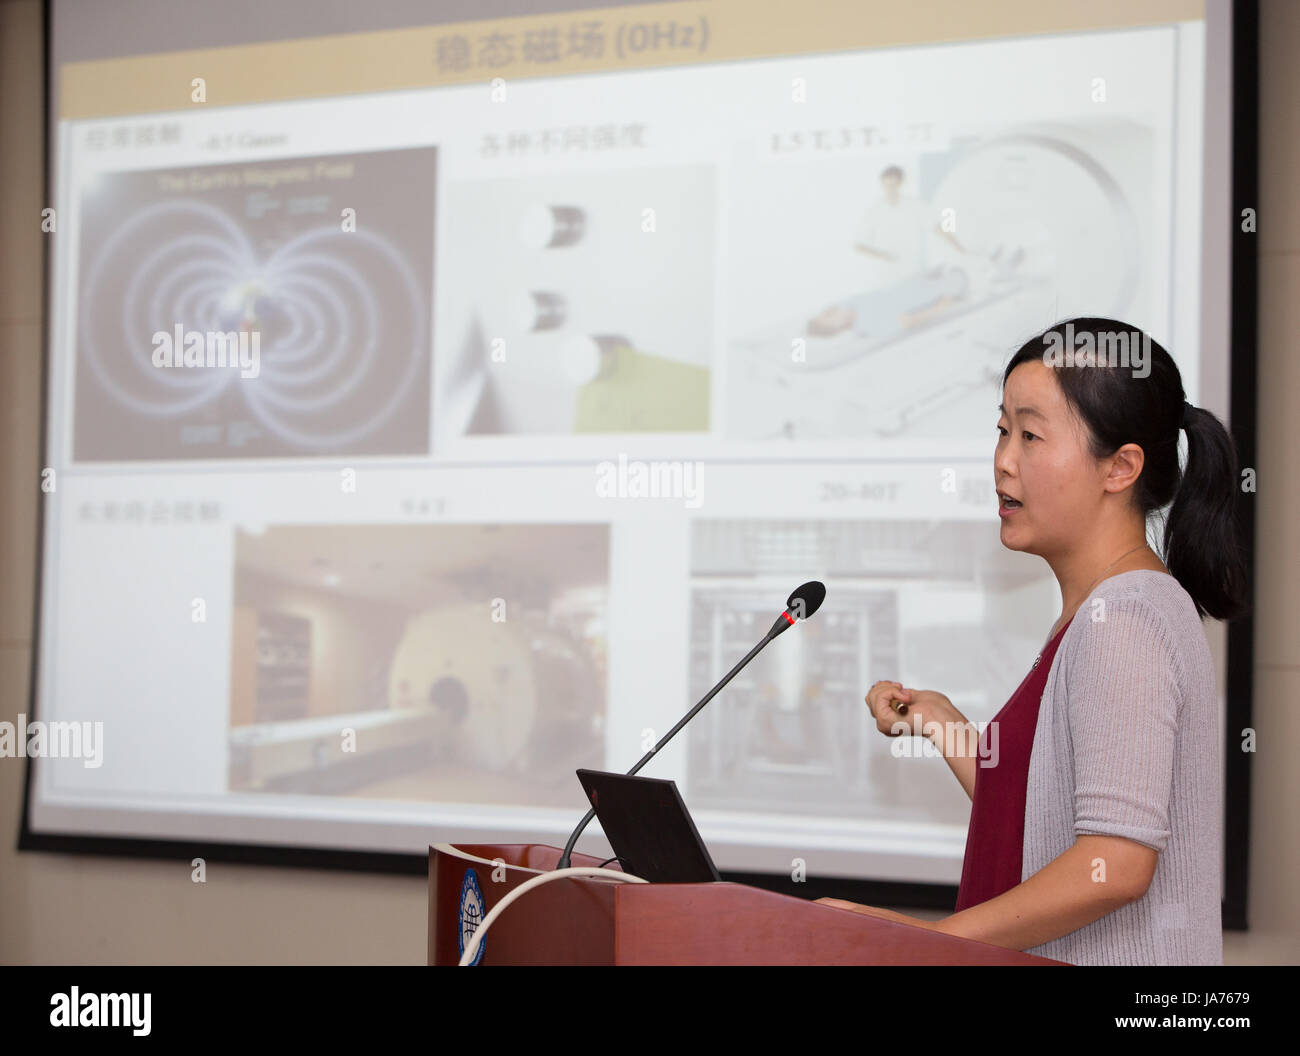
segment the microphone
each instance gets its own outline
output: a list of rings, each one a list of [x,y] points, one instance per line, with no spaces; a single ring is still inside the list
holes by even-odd
[[[779,616],[762,640],[752,649],[661,739],[627,772],[627,776],[633,776],[737,674],[770,642],[799,621],[810,617],[821,607],[826,595],[826,587],[820,581],[809,581],[796,588],[787,599],[785,611]],[[595,816],[596,810],[591,808],[570,835],[556,867],[557,870],[570,867],[570,857],[577,838]]]
[[[786,610],[778,617],[763,644],[783,633],[799,619],[806,619],[812,616],[820,607],[826,596],[825,586],[819,581],[810,581],[797,588],[788,598]]]

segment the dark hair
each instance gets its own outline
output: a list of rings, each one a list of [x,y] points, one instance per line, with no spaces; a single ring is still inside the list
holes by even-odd
[[[892,177],[902,182],[904,175],[903,170],[899,167],[895,165],[890,165],[882,171],[879,178],[883,179],[887,177]]]
[[[1135,500],[1144,517],[1172,503],[1164,522],[1162,557],[1169,571],[1191,596],[1199,615],[1231,620],[1248,609],[1247,566],[1234,512],[1239,496],[1238,462],[1232,438],[1213,412],[1187,405],[1179,369],[1164,347],[1134,326],[1109,318],[1081,317],[1062,321],[1021,345],[1003,372],[1003,388],[1015,367],[1034,359],[1053,369],[1067,403],[1086,426],[1092,455],[1100,460],[1127,442],[1142,447],[1145,462],[1135,485]],[[1180,469],[1178,451],[1179,428],[1187,429],[1187,465]],[[1125,355],[1136,341],[1141,343],[1142,353]],[[1091,335],[1079,348],[1079,335]],[[1118,336],[1127,335],[1127,346]]]

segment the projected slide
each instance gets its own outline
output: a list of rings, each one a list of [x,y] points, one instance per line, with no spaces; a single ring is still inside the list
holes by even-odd
[[[673,29],[683,3],[385,29],[388,38],[287,39],[217,50],[237,63],[237,85],[198,51],[57,63],[47,463],[58,479],[44,503],[37,711],[42,719],[103,722],[102,763],[43,758],[33,771],[33,826],[49,832],[421,855],[432,841],[562,844],[589,806],[574,770],[628,770],[762,637],[793,588],[816,578],[828,589],[818,614],[771,643],[642,772],[675,780],[720,868],[785,874],[796,856],[814,873],[956,883],[971,806],[941,757],[900,758],[866,712],[864,694],[880,678],[943,692],[973,721],[991,720],[1023,678],[1061,609],[1056,582],[1043,559],[1001,546],[992,468],[1002,369],[1022,342],[1070,315],[1113,315],[1152,333],[1178,360],[1191,403],[1209,405],[1227,347],[1200,332],[1228,288],[1204,268],[1207,171],[1204,21],[1108,24],[1102,11],[1066,23],[1051,4],[967,40],[939,39],[904,4],[888,29],[853,5],[810,0],[758,19],[743,5],[708,5],[709,34]],[[206,103],[174,88],[179,69],[208,80]],[[611,854],[593,825],[576,849]],[[367,5],[343,5],[361,32]]]
[[[81,262],[75,456],[83,461],[424,452],[428,451],[433,212],[437,153],[433,148],[103,175],[87,184],[81,200]]]

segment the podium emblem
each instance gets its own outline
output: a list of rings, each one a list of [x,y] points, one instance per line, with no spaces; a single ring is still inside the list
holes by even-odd
[[[471,868],[466,870],[461,890],[459,904],[459,915],[458,942],[459,952],[462,956],[485,915],[485,901],[475,871]],[[474,958],[470,963],[477,966],[484,954],[486,943],[486,938],[480,943]]]

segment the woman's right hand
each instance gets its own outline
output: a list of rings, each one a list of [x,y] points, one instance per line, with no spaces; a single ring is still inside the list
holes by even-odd
[[[891,737],[907,734],[926,737],[941,753],[969,798],[973,801],[976,776],[975,758],[970,752],[953,749],[950,743],[957,745],[965,743],[964,739],[951,739],[948,734],[960,726],[964,732],[969,723],[944,694],[935,691],[906,688],[894,680],[874,683],[865,698],[881,733]],[[904,709],[900,712],[894,708],[895,703]]]
[[[926,723],[947,721],[953,710],[951,702],[945,695],[936,691],[907,688],[897,681],[879,681],[872,686],[864,699],[877,723],[878,731],[888,736],[924,735]]]

